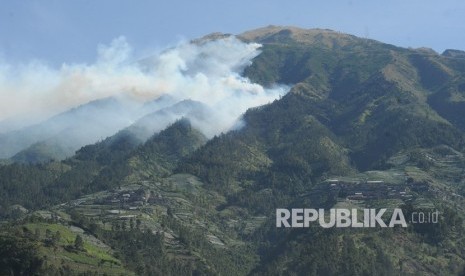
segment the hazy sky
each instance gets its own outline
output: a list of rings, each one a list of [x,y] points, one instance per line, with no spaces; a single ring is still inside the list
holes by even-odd
[[[305,28],[327,28],[406,47],[430,47],[441,53],[446,48],[465,49],[465,1],[385,0],[314,1],[306,0],[299,1],[269,0],[200,0],[192,1],[171,0],[167,1],[129,0],[0,0],[0,62],[23,63],[36,59],[55,65],[63,63],[92,62],[96,56],[97,45],[110,43],[113,38],[123,35],[136,50],[139,55],[174,44],[180,40],[194,38],[216,31],[236,34],[251,29],[268,25],[292,25]]]

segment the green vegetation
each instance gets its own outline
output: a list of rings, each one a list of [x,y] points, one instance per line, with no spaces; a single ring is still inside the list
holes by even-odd
[[[142,143],[129,132],[123,131],[96,144],[83,147],[73,157],[63,161],[32,165],[6,164],[0,166],[0,214],[4,221],[1,227],[0,243],[18,253],[11,257],[1,250],[2,274],[21,273],[55,275],[83,274],[134,275],[457,275],[464,272],[465,260],[463,229],[465,185],[465,141],[463,105],[465,94],[465,63],[461,59],[420,50],[401,48],[325,30],[306,30],[271,27],[244,34],[241,38],[264,43],[262,52],[244,72],[251,80],[269,86],[277,82],[293,86],[287,95],[267,105],[248,110],[243,117],[244,127],[208,140],[186,120],[181,120]],[[316,226],[303,229],[277,229],[274,221],[276,208],[334,208],[402,208],[407,217],[418,211],[439,210],[441,218],[437,224],[409,224],[408,228],[340,229],[323,229]],[[362,188],[369,196],[354,196]]]

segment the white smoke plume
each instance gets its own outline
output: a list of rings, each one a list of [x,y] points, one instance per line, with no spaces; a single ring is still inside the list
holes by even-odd
[[[194,125],[199,128],[209,137],[228,130],[236,123],[241,114],[251,107],[262,105],[272,101],[286,93],[288,87],[278,86],[269,90],[240,76],[243,69],[251,64],[251,60],[259,54],[260,44],[244,43],[232,36],[216,40],[207,40],[195,43],[181,43],[177,46],[143,60],[135,61],[132,50],[124,37],[116,38],[109,46],[102,45],[98,47],[98,58],[94,64],[63,64],[60,68],[56,69],[37,61],[15,66],[0,62],[0,121],[13,118],[45,119],[50,116],[88,102],[94,100],[112,96],[144,102],[154,99],[162,95],[170,95],[180,100],[189,99],[201,102],[209,106],[214,112],[214,116],[204,121],[193,121]],[[5,127],[0,133],[7,131]]]

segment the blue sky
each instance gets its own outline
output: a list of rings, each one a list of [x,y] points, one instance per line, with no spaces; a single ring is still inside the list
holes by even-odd
[[[0,59],[9,63],[24,63],[37,58],[54,66],[63,63],[92,62],[96,56],[97,45],[110,43],[113,38],[123,35],[140,55],[174,44],[180,40],[194,38],[216,31],[236,34],[251,29],[268,25],[292,25],[305,28],[327,28],[406,47],[430,47],[441,53],[446,48],[465,49],[465,1],[416,1],[385,0],[359,1],[355,0],[333,1],[229,0],[168,1],[128,0],[2,0],[0,11]]]

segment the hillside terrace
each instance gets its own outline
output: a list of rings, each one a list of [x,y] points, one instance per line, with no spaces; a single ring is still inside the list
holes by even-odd
[[[334,198],[349,200],[368,200],[395,199],[410,200],[414,195],[413,193],[429,192],[429,184],[425,182],[416,182],[411,179],[406,180],[405,182],[400,184],[388,183],[382,180],[352,180],[330,179],[323,182],[312,190],[313,191],[309,194],[316,195],[323,193],[328,194]]]

